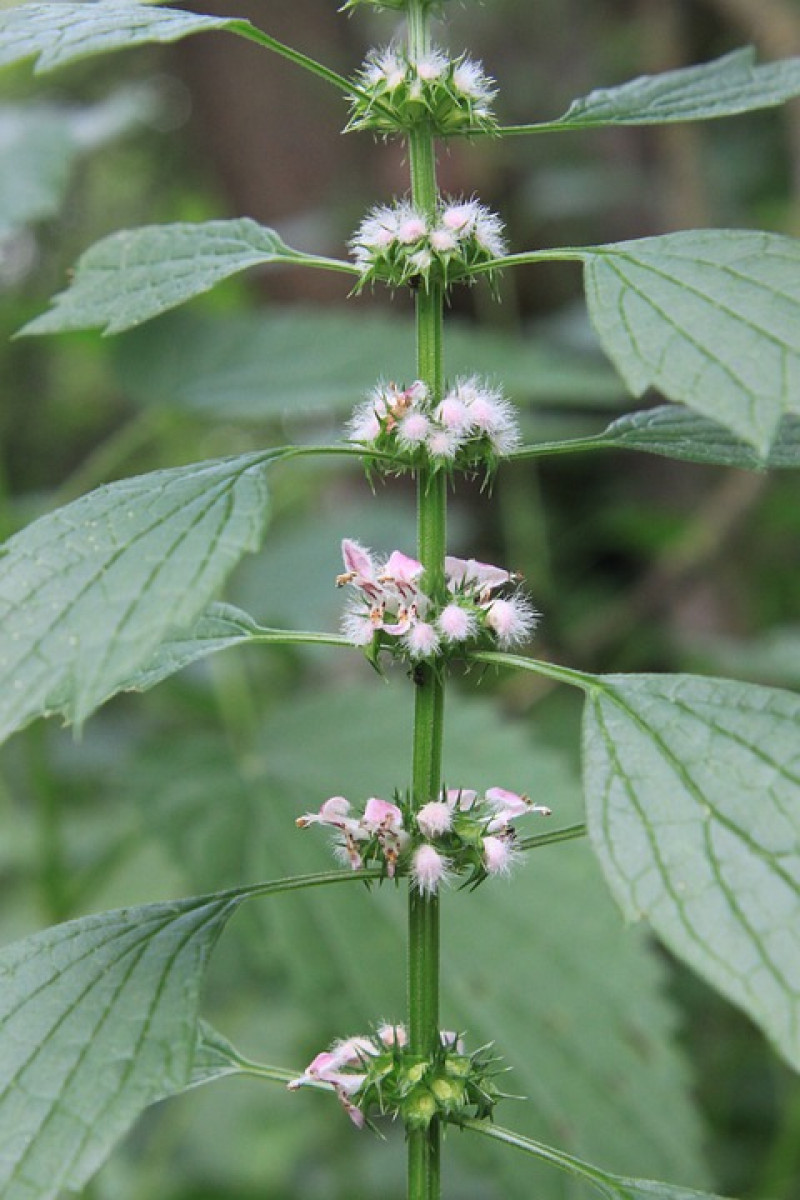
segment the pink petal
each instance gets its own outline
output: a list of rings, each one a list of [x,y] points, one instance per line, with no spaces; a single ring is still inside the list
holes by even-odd
[[[344,564],[348,572],[352,572],[356,576],[370,579],[374,578],[374,565],[370,552],[358,543],[350,539],[343,539],[342,544],[342,551]]]
[[[409,584],[416,580],[423,573],[423,564],[399,551],[393,551],[388,560],[382,574],[396,583],[404,583]]]
[[[364,823],[369,829],[374,830],[381,828],[388,829],[399,832],[403,826],[403,815],[401,809],[396,805],[378,798],[370,798],[367,802],[364,812]]]

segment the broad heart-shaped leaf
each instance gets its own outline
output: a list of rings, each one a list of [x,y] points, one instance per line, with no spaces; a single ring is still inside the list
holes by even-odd
[[[578,252],[585,261],[585,283],[591,319],[607,353],[635,396],[651,387],[659,389],[670,399],[686,404],[735,432],[765,458],[785,412],[800,413],[800,240],[759,232],[711,230],[679,233],[604,246]]]
[[[125,0],[95,0],[95,2],[48,0],[48,2],[17,5],[0,13],[0,67],[37,56],[37,72],[45,72],[87,56],[148,43],[169,43],[198,32],[225,29],[232,24],[231,19],[204,15]]]
[[[200,986],[209,954],[224,924],[238,905],[239,897],[226,895],[113,911],[63,924],[22,940],[0,952],[0,1189],[5,1200],[53,1200],[63,1189],[77,1190],[89,1179],[144,1108],[192,1083]]]
[[[690,676],[598,676],[588,691],[584,730],[584,778],[591,839],[613,893],[630,918],[646,918],[670,949],[752,1016],[788,1061],[800,1070],[800,697],[792,693],[735,682]]]
[[[282,451],[256,453],[148,474],[107,485],[31,524],[0,549],[0,737],[22,727],[35,716],[56,712],[77,724],[148,662],[165,636],[192,625],[243,555],[259,546],[266,521],[266,469]]]
[[[705,64],[639,77],[619,86],[594,90],[588,95],[574,101],[566,113],[554,121],[522,128],[532,131],[588,128],[625,125],[652,125],[719,118],[776,106],[800,94],[800,56],[756,66],[754,47],[745,47]]]
[[[666,405],[626,415],[616,420],[594,440],[598,446],[630,449],[703,464],[720,465],[753,470],[800,468],[800,417],[788,415],[783,418],[766,459],[759,456],[752,446],[738,439],[726,428],[678,406]]]
[[[75,329],[101,328],[108,334],[128,329],[211,289],[218,282],[250,267],[269,264],[288,264],[322,267],[357,274],[356,268],[349,264],[302,253],[289,248],[274,231],[248,218],[144,227],[115,233],[99,241],[79,258],[70,288],[53,298],[53,309],[24,326],[23,334],[43,334]]]

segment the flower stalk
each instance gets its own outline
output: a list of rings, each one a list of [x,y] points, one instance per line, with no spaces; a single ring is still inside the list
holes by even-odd
[[[408,1025],[410,1050],[421,1055],[432,1055],[439,1038],[439,951],[440,923],[438,894],[423,893],[412,886],[409,891],[408,930]],[[412,772],[412,802],[416,811],[438,796],[442,787],[441,770],[444,706],[444,677],[429,663],[420,663],[415,670],[415,703]],[[424,568],[423,585],[430,596],[442,597],[445,585],[446,515],[446,475],[422,467],[417,479],[418,557]],[[436,283],[416,291],[417,376],[427,387],[435,403],[441,402],[443,389],[443,288]],[[408,1200],[438,1200],[441,1193],[441,1122],[435,1118],[426,1129],[408,1129]],[[438,202],[434,139],[430,125],[420,124],[408,132],[408,143],[413,205],[432,219]],[[429,8],[423,0],[408,0],[408,56],[416,61],[430,50]]]

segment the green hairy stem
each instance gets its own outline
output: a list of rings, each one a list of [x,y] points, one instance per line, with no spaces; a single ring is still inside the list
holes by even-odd
[[[408,946],[408,1028],[412,1053],[431,1054],[439,1036],[439,897],[421,894],[412,884],[409,893]],[[440,792],[444,695],[444,680],[429,663],[416,669],[412,788],[415,808],[420,807]],[[418,479],[418,556],[425,569],[425,586],[428,594],[437,594],[443,588],[446,529],[446,501],[445,476],[422,469]],[[416,294],[417,374],[438,401],[442,391],[443,294],[440,287],[421,288]],[[408,1200],[436,1200],[440,1195],[440,1155],[441,1131],[436,1118],[427,1129],[408,1131]],[[434,141],[429,129],[422,126],[410,133],[409,144],[413,204],[421,211],[433,213],[437,196]],[[410,0],[408,12],[409,53],[414,58],[426,52],[430,39],[428,10],[422,0]]]

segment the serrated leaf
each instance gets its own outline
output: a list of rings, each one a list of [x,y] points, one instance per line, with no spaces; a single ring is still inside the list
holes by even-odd
[[[800,240],[767,233],[709,230],[678,233],[578,251],[585,261],[585,282],[591,320],[607,352],[635,396],[652,387],[727,427],[766,457],[785,412],[800,413]]]
[[[52,309],[24,326],[22,334],[41,334],[76,329],[102,328],[107,335],[128,329],[211,289],[216,283],[250,267],[272,264],[287,264],[329,268],[352,273],[356,270],[347,263],[304,254],[287,246],[273,230],[245,217],[240,219],[141,227],[112,234],[93,245],[78,261],[70,288],[54,297]]]
[[[800,1069],[800,697],[791,693],[742,683],[689,676],[631,676],[598,677],[588,692],[584,731],[584,776],[591,838],[611,889],[629,918],[646,918],[670,949],[752,1016],[789,1063]]]
[[[57,712],[78,724],[151,659],[157,646],[170,632],[189,627],[202,612],[243,554],[258,548],[266,522],[266,469],[282,452],[276,450],[161,471],[107,485],[35,522],[0,548],[0,736],[6,736],[38,715]]]
[[[144,1108],[190,1084],[196,1040],[199,991],[208,957],[222,928],[238,904],[237,897],[221,896],[119,910],[70,922],[24,939],[0,952],[0,1187],[5,1200],[53,1200],[63,1189],[77,1190],[89,1179]]]
[[[626,415],[616,420],[595,439],[596,444],[611,448],[625,448],[692,462],[754,470],[800,467],[800,418],[792,415],[783,417],[766,458],[759,456],[751,446],[735,437],[728,429],[695,413],[676,406],[668,405]]]
[[[178,312],[122,336],[114,346],[114,357],[122,387],[140,403],[185,408],[210,416],[262,422],[287,415],[350,414],[356,401],[373,387],[378,377],[411,381],[415,375],[414,321],[364,311],[352,317],[339,311],[292,306],[252,316],[217,314],[212,320],[199,313]],[[561,353],[535,337],[525,339],[463,325],[454,319],[448,330],[448,356],[459,372],[490,374],[518,400],[550,405],[617,406],[625,395],[621,382],[601,357]]]
[[[754,47],[746,47],[704,64],[639,77],[619,86],[596,89],[586,96],[574,101],[565,114],[555,121],[522,127],[527,130],[564,130],[626,125],[652,125],[719,118],[777,106],[800,94],[800,56],[756,66],[756,53]]]
[[[46,0],[27,4],[12,4],[8,12],[0,10],[0,67],[38,56],[36,71],[42,72],[66,65],[88,56],[151,43],[169,43],[198,32],[225,30],[242,37],[276,53],[324,80],[346,94],[353,90],[353,85],[345,78],[313,59],[276,40],[246,20],[205,15],[167,8],[158,0],[90,0]]]
[[[225,29],[231,25],[231,19],[118,0],[96,0],[92,3],[50,0],[46,3],[23,4],[0,12],[0,67],[36,57],[36,72],[46,72],[88,56],[149,43],[169,43],[198,32]]]

